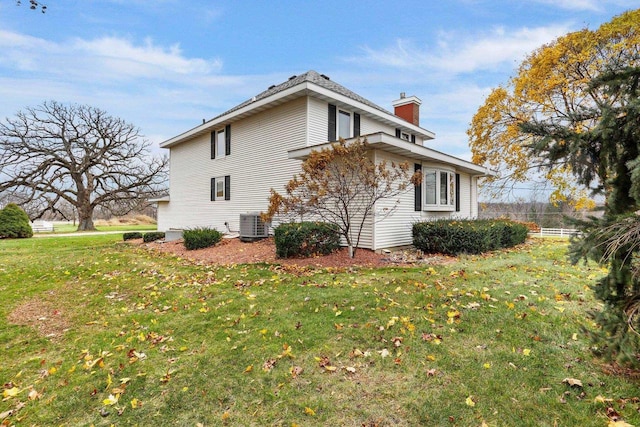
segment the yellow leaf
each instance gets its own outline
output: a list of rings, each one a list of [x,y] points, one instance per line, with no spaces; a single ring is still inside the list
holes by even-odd
[[[531,350],[529,349],[523,349],[523,355],[528,356],[530,356],[531,352]]]
[[[315,416],[315,411],[312,409],[308,407],[305,407],[304,411],[306,415],[313,416]]]
[[[245,368],[244,373],[250,373],[253,369],[253,365],[250,365]]]
[[[6,398],[11,398],[17,396],[20,391],[16,386],[13,387],[9,389],[5,389],[3,392],[3,397]]]
[[[604,396],[599,395],[594,398],[594,402],[598,403],[602,403],[611,402],[613,401],[613,399],[602,397]]]
[[[227,411],[225,411],[222,415],[222,417],[221,417],[223,421],[227,420],[230,416],[229,412]]]
[[[476,404],[474,400],[473,400],[471,396],[468,396],[465,401],[466,405],[471,406],[469,407],[474,407]]]
[[[107,406],[115,405],[117,402],[118,404],[119,396],[117,395],[110,394],[107,398],[103,400],[103,404]]]
[[[484,369],[489,369],[491,368],[491,364],[489,363],[484,363],[483,366]]]
[[[627,423],[626,422],[621,420],[616,421],[610,420],[607,426],[610,427],[634,427],[634,425]]]
[[[133,398],[130,402],[132,409],[135,409],[141,406],[141,402],[136,398]]]

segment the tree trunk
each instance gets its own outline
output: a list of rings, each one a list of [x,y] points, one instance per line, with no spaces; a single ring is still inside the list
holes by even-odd
[[[94,225],[92,215],[93,217],[93,207],[89,206],[83,206],[78,208],[78,226],[77,231],[92,231],[96,230]]]

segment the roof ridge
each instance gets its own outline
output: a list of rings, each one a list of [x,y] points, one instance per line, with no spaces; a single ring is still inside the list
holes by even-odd
[[[310,70],[300,75],[293,75],[283,82],[279,84],[270,86],[264,91],[217,116],[211,120],[217,119],[231,113],[255,102],[288,89],[304,82],[310,82],[336,93],[374,108],[382,112],[389,114],[394,114],[330,79],[327,75],[321,74],[314,70]]]

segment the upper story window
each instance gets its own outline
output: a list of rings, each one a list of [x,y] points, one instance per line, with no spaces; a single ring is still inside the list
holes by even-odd
[[[401,132],[401,139],[408,141],[412,140],[411,139],[411,138],[410,134],[403,132]]]
[[[341,110],[340,109],[338,116],[338,127],[337,129],[338,133],[338,137],[341,138],[347,139],[352,136],[351,125],[351,113]]]
[[[424,189],[424,210],[454,210],[456,205],[456,176],[454,172],[445,170],[427,168],[423,169]]]
[[[231,154],[231,127],[232,126],[228,125],[223,128],[213,132],[211,132],[211,159],[222,158]]]
[[[347,139],[353,137],[360,136],[360,114],[344,109],[338,109],[334,104],[328,104],[328,141],[335,141],[339,138]]]
[[[225,157],[226,152],[225,151],[225,131],[226,130],[222,129],[217,132],[216,139],[216,148],[217,158],[221,158]]]

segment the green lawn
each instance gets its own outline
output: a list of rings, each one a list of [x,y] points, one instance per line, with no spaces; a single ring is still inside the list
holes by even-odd
[[[122,243],[119,235],[0,241],[0,384],[4,384],[0,415],[6,425],[121,426],[133,425],[334,426],[607,426],[614,410],[630,424],[640,425],[638,380],[608,374],[602,362],[594,357],[581,328],[592,327],[584,314],[597,306],[587,285],[605,273],[595,266],[571,266],[565,259],[566,242],[545,239],[515,250],[474,257],[463,257],[455,264],[431,267],[333,270],[292,269],[266,265],[203,266]],[[580,380],[582,387],[569,385],[565,379]]]

